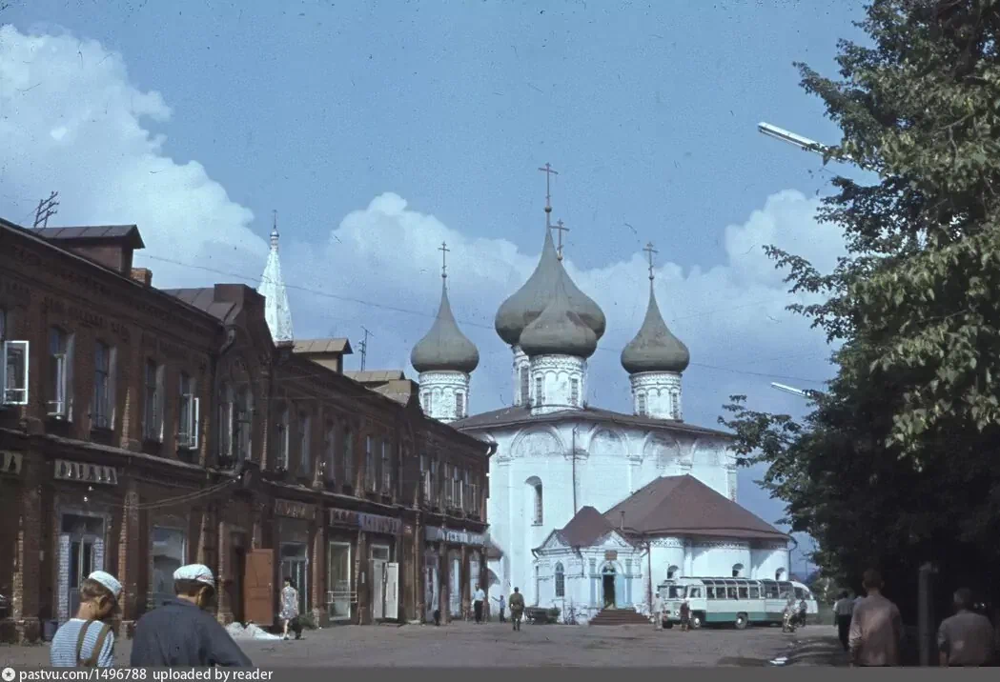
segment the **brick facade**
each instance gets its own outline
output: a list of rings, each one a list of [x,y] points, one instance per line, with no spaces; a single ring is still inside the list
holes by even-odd
[[[302,576],[305,606],[321,624],[328,620],[333,593],[343,622],[370,623],[380,614],[375,576],[391,575],[371,553],[389,547],[387,562],[398,567],[400,621],[425,619],[424,553],[428,526],[461,530],[476,543],[484,536],[488,446],[424,416],[417,405],[396,402],[286,347],[274,347],[264,320],[263,299],[244,285],[219,284],[206,289],[162,291],[151,286],[150,272],[132,270],[132,251],[142,245],[135,228],[104,228],[99,239],[90,234],[50,237],[0,220],[0,310],[4,341],[28,341],[28,404],[0,404],[0,453],[21,466],[0,469],[0,511],[6,521],[0,529],[0,594],[7,598],[6,613],[0,609],[0,637],[36,640],[46,623],[73,616],[76,577],[98,567],[116,574],[125,588],[122,617],[126,627],[170,592],[170,573],[177,564],[198,561],[214,568],[219,582],[218,616],[223,622],[244,618],[247,556],[262,550],[273,551],[272,607],[276,617],[281,579],[290,570]],[[454,467],[461,472],[449,495],[445,505],[443,475]],[[429,461],[434,461],[438,482],[426,484]],[[463,556],[485,551],[481,545],[463,549]],[[339,570],[350,547],[350,571]],[[338,562],[335,576],[328,575],[335,550]]]

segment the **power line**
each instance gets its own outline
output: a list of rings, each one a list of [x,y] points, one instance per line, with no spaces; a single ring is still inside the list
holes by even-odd
[[[297,290],[314,295],[358,304],[365,306],[412,315],[433,318],[437,315],[383,304],[356,298],[334,294],[306,287],[286,284],[286,288]],[[689,365],[706,369],[766,378],[772,378],[818,384],[824,384],[825,380],[751,371],[694,362]],[[228,277],[234,277],[251,282],[260,282],[261,278],[221,270],[156,256],[145,256],[151,259]],[[690,319],[752,307],[772,302],[764,300],[731,307],[713,310],[673,319],[675,321]],[[494,326],[463,319],[458,321],[465,325],[492,330]],[[599,345],[598,350],[620,353],[623,349]],[[367,342],[363,341],[363,348],[367,349]]]

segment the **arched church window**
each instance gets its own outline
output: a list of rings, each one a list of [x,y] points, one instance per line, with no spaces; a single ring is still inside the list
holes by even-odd
[[[534,518],[533,523],[540,526],[543,522],[543,491],[542,484],[539,482],[534,485]]]
[[[456,419],[462,419],[465,415],[465,407],[464,394],[461,392],[456,392],[455,397],[455,401]]]
[[[557,598],[565,596],[565,577],[563,564],[560,562],[555,564],[555,570],[554,574],[555,578],[555,595]]]
[[[785,569],[783,568],[778,568],[775,572],[775,580],[779,581],[784,580],[785,576]]]
[[[543,385],[543,377],[540,375],[535,377],[535,392],[534,401],[535,405],[542,405],[544,400]]]
[[[732,568],[732,577],[737,578],[743,577],[744,567],[742,564],[735,564]]]
[[[580,400],[579,391],[579,379],[575,378],[571,378],[571,404],[574,406],[579,406],[579,398]]]
[[[639,416],[646,416],[647,412],[647,402],[646,393],[640,392],[637,397],[637,411]]]
[[[676,565],[671,565],[667,570],[667,580],[672,580],[679,576],[678,575],[679,570]]]
[[[529,405],[529,394],[530,388],[529,375],[529,371],[528,367],[522,367],[520,370],[519,383],[520,381],[520,405]]]
[[[670,400],[671,414],[674,419],[679,419],[679,394],[676,390],[670,392]]]

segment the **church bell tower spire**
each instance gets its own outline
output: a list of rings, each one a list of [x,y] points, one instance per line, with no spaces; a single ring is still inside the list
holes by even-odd
[[[279,235],[277,227],[277,211],[274,210],[272,230],[270,234],[270,247],[264,271],[257,292],[265,298],[265,318],[275,344],[292,342],[294,338],[289,304],[286,289],[281,270],[279,255]]]

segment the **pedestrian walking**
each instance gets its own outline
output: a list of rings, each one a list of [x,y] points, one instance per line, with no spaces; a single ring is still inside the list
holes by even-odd
[[[80,604],[76,615],[61,626],[53,638],[50,654],[50,662],[53,667],[113,667],[115,638],[109,621],[119,608],[123,587],[114,576],[103,571],[94,571],[79,586]]]
[[[651,614],[655,630],[658,630],[662,628],[662,612],[663,608],[662,601],[658,593],[654,595],[651,611]]]
[[[216,595],[214,576],[208,567],[198,564],[181,566],[173,575],[175,598],[143,615],[136,625],[130,663],[132,667],[252,667],[251,661],[209,610],[213,607]]]
[[[483,621],[484,607],[486,595],[481,585],[476,590],[473,597],[473,605],[475,622],[480,625]]]
[[[938,643],[941,667],[982,667],[992,662],[997,653],[994,629],[988,618],[974,611],[972,593],[966,588],[961,588],[954,593],[953,600],[956,613],[943,621],[938,629]]]
[[[854,608],[849,637],[849,651],[851,655],[851,666],[878,667],[898,666],[900,662],[900,645],[903,633],[901,615],[896,605],[882,595],[883,581],[880,573],[873,569],[865,572],[863,583],[867,596]]]
[[[516,586],[508,601],[511,613],[511,618],[514,631],[520,631],[521,621],[524,609],[524,600],[522,595]]]
[[[801,627],[805,626],[807,621],[808,607],[806,600],[802,599],[799,604],[798,609],[798,623]]]
[[[499,597],[494,599],[498,604],[499,622],[502,623],[506,622],[505,616],[506,602],[504,595],[501,594]]]
[[[299,595],[290,577],[284,578],[284,586],[281,592],[281,608],[279,616],[283,623],[283,640],[289,640],[289,628],[293,629],[297,640],[301,638],[301,629],[298,625],[299,609]]]
[[[690,605],[688,600],[685,598],[680,607],[680,627],[681,631],[689,631],[690,627],[690,620],[691,616],[690,611]]]
[[[856,601],[850,598],[849,592],[844,591],[840,593],[840,598],[834,605],[835,622],[838,632],[839,639],[845,652],[849,650],[849,635],[852,615]]]

